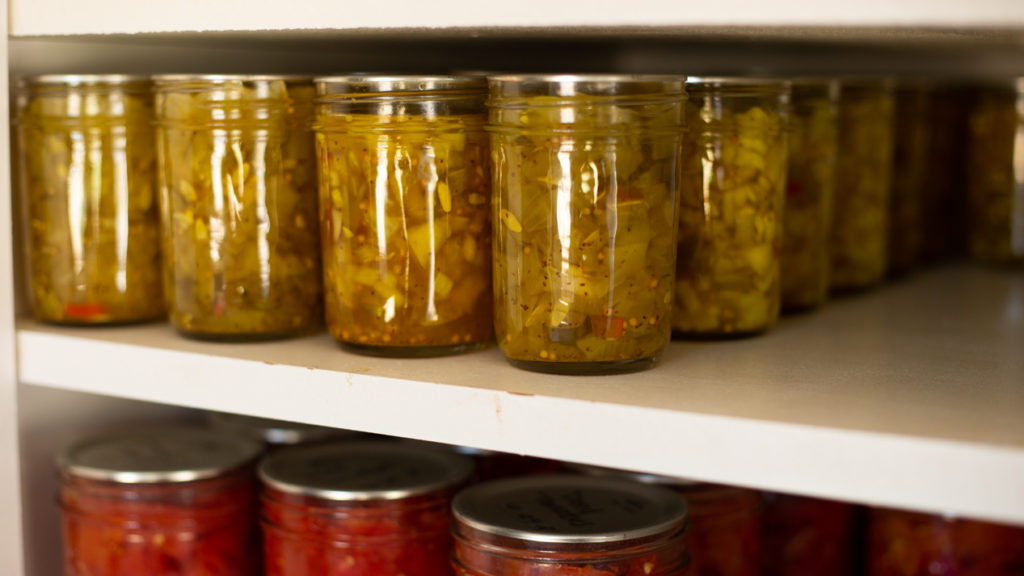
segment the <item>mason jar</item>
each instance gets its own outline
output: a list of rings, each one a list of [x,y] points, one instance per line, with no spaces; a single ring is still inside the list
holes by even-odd
[[[263,485],[262,508],[266,576],[450,576],[451,535],[449,530],[451,522],[450,504],[453,493],[467,481],[472,472],[472,462],[459,455],[392,442],[369,441],[363,442],[318,443],[281,449],[264,458],[258,471]]]
[[[761,576],[802,576],[809,575],[854,576],[861,552],[860,539],[862,529],[858,507],[848,503],[780,493],[765,493],[762,517]]]
[[[310,126],[311,80],[298,77],[230,75],[167,75],[155,77],[160,192],[166,254],[165,277],[173,326],[187,337],[216,340],[265,340],[311,332],[321,325],[322,313],[315,152]]]
[[[968,193],[968,244],[971,257],[977,261],[992,264],[1024,265],[1024,168],[1020,160],[1024,152],[1024,78],[978,89],[970,109],[968,167],[967,179]]]
[[[894,100],[892,83],[887,80],[849,80],[842,83],[840,102],[839,154],[831,242],[831,291],[845,291],[868,288],[883,281],[887,271],[889,237],[890,195],[892,180],[894,128]]]
[[[489,342],[492,335],[490,198],[489,144],[484,130],[486,83],[481,77],[349,76],[317,79],[316,141],[319,153],[322,241],[328,329],[337,341],[357,352],[388,356],[434,356],[474,350]]]
[[[687,83],[690,98],[686,107],[687,130],[682,153],[682,187],[679,218],[678,255],[672,329],[678,336],[712,338],[761,333],[776,324],[780,309],[780,252],[783,234],[783,206],[787,167],[786,124],[791,86],[783,81],[743,78],[690,78]]]
[[[256,555],[256,492],[252,466],[261,446],[245,439],[187,427],[153,426],[99,436],[73,444],[58,456],[64,551],[64,571],[67,576],[130,576],[165,574],[237,576],[254,576],[258,565]]]
[[[933,89],[930,83],[922,81],[905,81],[897,84],[894,94],[894,143],[889,222],[888,271],[889,276],[899,276],[909,272],[920,263],[925,236],[925,213],[926,203],[940,201],[925,185],[928,171],[935,168],[929,158],[931,139],[948,137],[940,134],[932,123],[931,107],[933,102]]]
[[[594,576],[609,574],[629,576],[680,576],[688,573],[688,555],[683,539],[686,523],[686,505],[677,494],[662,488],[614,478],[592,478],[568,475],[540,475],[491,481],[475,485],[460,492],[453,502],[453,532],[455,541],[452,559],[455,576],[530,576],[540,574]]]
[[[806,310],[821,305],[827,298],[829,286],[829,241],[833,215],[833,201],[838,141],[838,109],[839,81],[823,79],[797,79],[792,82],[792,96],[788,127],[787,177],[783,223],[783,232],[780,267],[782,309],[788,311]]]
[[[523,76],[509,75],[490,78],[490,125],[494,173],[494,283],[496,339],[507,359],[517,367],[545,372],[591,374],[631,371],[653,366],[669,342],[675,258],[677,171],[685,94],[682,76]]]
[[[151,82],[146,77],[115,75],[43,75],[18,81],[16,106],[17,154],[13,167],[20,187],[30,300],[35,317],[42,321],[66,324],[117,324],[161,319],[166,313],[161,282],[161,265]]]

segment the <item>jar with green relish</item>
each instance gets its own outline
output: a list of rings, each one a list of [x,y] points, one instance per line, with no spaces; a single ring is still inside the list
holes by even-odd
[[[674,334],[685,337],[724,337],[764,332],[776,323],[780,308],[780,255],[783,233],[782,211],[786,178],[787,154],[785,125],[789,106],[790,84],[774,80],[742,78],[690,78],[687,83],[690,98],[686,107],[687,130],[683,146],[675,296],[672,325]]]
[[[316,139],[320,160],[320,197],[327,326],[334,338],[349,348],[362,353],[390,356],[433,356],[473,350],[487,343],[492,337],[490,174],[488,137],[484,131],[486,80],[473,77],[353,76],[317,78],[318,93]]]
[[[929,140],[938,137],[931,123],[932,88],[928,83],[921,81],[906,81],[898,84],[895,90],[894,127],[894,144],[889,224],[888,272],[891,277],[907,273],[919,263],[925,238],[925,203],[937,201],[926,187],[927,172],[933,168],[929,158]]]
[[[507,359],[515,366],[538,371],[565,373],[613,373],[651,367],[668,344],[675,257],[677,170],[685,94],[682,76],[539,76],[499,76],[490,78],[490,123],[494,176],[494,282],[496,338]]]
[[[806,310],[822,304],[827,298],[829,283],[829,255],[828,244],[833,215],[832,210],[838,140],[838,107],[839,85],[836,80],[816,79],[800,79],[792,81],[792,99],[788,125],[788,162],[781,259],[781,296],[783,310]]]
[[[174,327],[185,336],[216,340],[260,340],[290,336],[314,331],[322,322],[321,284],[314,141],[309,127],[313,85],[307,77],[216,75],[167,75],[156,77],[157,136],[164,251],[167,255],[165,282]]]
[[[843,80],[840,98],[840,141],[831,242],[831,291],[841,291],[867,288],[883,281],[887,271],[889,236],[890,195],[892,180],[894,128],[894,99],[891,81],[881,80]]]
[[[44,75],[19,81],[16,112],[17,155],[14,167],[22,197],[27,267],[33,314],[41,321],[87,325],[138,322],[163,318],[166,310],[162,293],[160,245],[153,124],[152,85],[148,78],[116,75]]]
[[[968,242],[970,254],[974,260],[990,264],[1013,265],[1024,265],[1024,171],[1020,159],[1024,153],[1024,78],[979,89],[970,108],[968,168],[967,178],[968,194]]]

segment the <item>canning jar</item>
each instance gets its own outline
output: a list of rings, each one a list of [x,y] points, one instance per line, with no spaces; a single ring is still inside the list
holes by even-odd
[[[889,229],[890,193],[892,181],[894,100],[891,82],[884,80],[843,81],[840,96],[839,151],[831,243],[831,289],[835,291],[861,289],[876,285],[884,279],[887,269]]]
[[[18,140],[15,168],[22,195],[27,266],[33,314],[41,321],[71,324],[114,324],[159,319],[165,314],[160,267],[159,213],[155,189],[156,171],[151,82],[145,77],[110,75],[48,75],[29,78],[18,83],[16,120]]]
[[[925,187],[927,194],[924,205],[925,237],[922,243],[920,256],[923,264],[930,264],[951,257],[966,254],[967,203],[968,139],[968,120],[972,90],[966,85],[953,82],[934,83],[930,95],[928,124],[930,132]]]
[[[450,576],[451,524],[450,501],[455,490],[466,482],[472,471],[472,462],[458,455],[391,442],[370,442],[314,443],[277,450],[262,461],[259,472],[263,485],[262,510],[266,576]]]
[[[499,76],[490,78],[490,124],[494,172],[494,282],[496,338],[505,356],[515,366],[538,371],[575,374],[625,372],[653,366],[668,343],[675,256],[677,173],[685,96],[683,78],[674,76]]]
[[[475,485],[460,492],[453,502],[455,544],[452,560],[456,576],[646,576],[680,576],[687,573],[688,557],[683,538],[686,521],[686,505],[678,495],[662,488],[614,478],[595,478],[567,475],[542,475],[498,480]]]
[[[1024,574],[1024,528],[943,516],[886,509],[870,510],[866,576],[1006,576]]]
[[[929,140],[938,137],[931,122],[930,107],[932,102],[931,87],[925,82],[901,82],[895,90],[894,111],[894,144],[889,224],[888,267],[889,276],[908,273],[919,261],[925,236],[924,210],[926,201],[936,201],[925,187],[927,172],[933,168],[929,159]]]
[[[858,538],[860,528],[857,507],[846,503],[807,497],[774,493],[765,493],[762,525],[761,576],[807,576],[811,575],[852,576],[860,553]]]
[[[261,447],[248,440],[192,428],[159,426],[89,439],[70,446],[58,458],[64,546],[64,569],[66,576],[128,576],[172,574],[186,576],[254,576],[257,565],[255,555],[256,490],[251,464]]]
[[[971,108],[969,122],[968,189],[968,243],[971,257],[980,262],[995,264],[1024,264],[1024,164],[1020,159],[1024,153],[1024,78],[999,86],[991,86],[978,90]]]
[[[677,336],[718,337],[759,333],[775,325],[780,309],[780,257],[787,156],[785,125],[788,112],[790,85],[780,81],[733,78],[690,78],[687,83],[690,98],[686,107],[687,130],[682,151],[682,182],[678,238],[678,257],[672,327]]]
[[[295,335],[314,330],[322,321],[321,285],[314,141],[310,131],[312,85],[308,79],[277,76],[169,75],[155,77],[159,172],[166,266],[165,288],[169,296],[172,323],[181,334],[202,339],[227,340],[260,340]]]
[[[835,80],[800,79],[792,81],[792,96],[788,127],[787,177],[780,270],[782,308],[787,311],[806,310],[822,304],[827,298],[829,283],[829,254],[828,245],[833,214],[832,208],[838,140],[838,119],[837,112],[839,85]]]
[[[476,349],[490,340],[492,332],[490,198],[489,150],[485,126],[486,80],[472,77],[396,77],[352,76],[317,79],[316,141],[319,154],[321,222],[328,329],[337,340],[354,351],[387,356],[437,356]]]

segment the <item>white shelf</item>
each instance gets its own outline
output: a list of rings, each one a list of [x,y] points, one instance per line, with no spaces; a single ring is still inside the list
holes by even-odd
[[[299,0],[280,2],[269,0],[180,0],[173,2],[127,2],[123,0],[14,0],[10,2],[10,32],[11,36],[222,31],[355,30],[462,28],[505,30],[520,28],[611,28],[646,27],[661,29],[676,27],[775,27],[826,26],[841,32],[843,27],[943,27],[956,30],[971,28],[1003,28],[1024,25],[1024,4],[1015,0],[872,0],[775,0],[769,3],[746,0],[720,0],[716,2],[669,2],[665,0],[604,0],[551,2],[547,0],[518,0],[514,2],[471,3],[464,0],[438,0],[429,4],[418,0],[393,0],[387,3],[359,1]]]
[[[423,360],[391,360],[346,354],[327,335],[264,344],[213,344],[184,340],[164,325],[103,329],[65,329],[20,321],[17,338],[21,381],[25,383],[182,406],[229,411],[561,459],[870,503],[937,511],[1024,524],[1024,313],[1024,275],[956,266],[929,272],[867,295],[835,301],[817,313],[786,319],[778,329],[763,337],[729,342],[674,343],[658,368],[637,375],[606,377],[557,377],[524,372],[508,366],[495,349],[457,357]]]

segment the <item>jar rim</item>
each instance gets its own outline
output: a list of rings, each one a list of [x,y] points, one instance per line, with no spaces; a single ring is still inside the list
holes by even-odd
[[[312,76],[308,75],[286,74],[202,74],[172,73],[170,74],[159,74],[152,76],[153,82],[159,85],[166,85],[193,82],[207,82],[216,84],[230,82],[256,82],[279,81],[291,82],[300,81],[312,81]]]
[[[435,75],[400,75],[354,74],[352,75],[323,76],[312,79],[317,87],[317,93],[321,96],[360,95],[402,93],[427,93],[439,91],[474,91],[485,92],[487,85],[485,78],[477,76]]]
[[[151,82],[151,77],[147,75],[119,74],[41,74],[43,75],[28,76],[20,78],[20,82],[27,86],[96,86],[121,85]]]
[[[57,464],[60,471],[73,477],[127,484],[183,483],[213,478],[239,468],[255,459],[262,451],[262,446],[254,441],[229,434],[222,434],[201,428],[179,425],[165,425],[114,431],[77,442],[65,448],[57,455]]]
[[[524,542],[568,545],[625,542],[678,531],[686,524],[688,507],[680,495],[666,488],[618,478],[560,474],[508,478],[474,485],[460,492],[453,501],[452,509],[455,522],[477,532]],[[621,506],[621,502],[629,502],[629,506]]]

